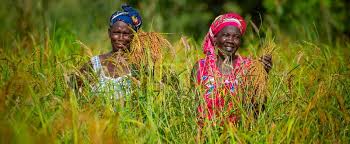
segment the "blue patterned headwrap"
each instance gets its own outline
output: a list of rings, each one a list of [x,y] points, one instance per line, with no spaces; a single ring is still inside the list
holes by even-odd
[[[128,5],[125,4],[121,6],[123,10],[124,11],[116,11],[115,14],[114,12],[110,18],[110,27],[115,23],[118,21],[122,21],[128,24],[132,28],[136,31],[140,28],[142,24],[142,20],[140,15],[139,14],[135,9]]]

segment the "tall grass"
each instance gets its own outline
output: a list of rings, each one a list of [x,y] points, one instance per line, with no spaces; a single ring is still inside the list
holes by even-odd
[[[89,55],[99,54],[96,50],[81,45],[73,34],[66,33],[58,29],[54,32],[49,34],[46,42],[40,42],[33,37],[31,43],[32,49],[26,49],[22,47],[20,41],[14,41],[12,45],[6,45],[1,49],[0,60],[1,75],[0,90],[0,121],[1,143],[40,143],[44,142],[55,143],[195,143],[197,134],[196,113],[197,102],[189,84],[189,75],[193,64],[201,57],[200,44],[189,38],[182,37],[177,41],[172,42],[173,47],[165,56],[161,64],[164,69],[160,72],[168,75],[161,81],[146,74],[141,74],[146,84],[133,88],[133,93],[120,100],[111,100],[107,96],[94,93],[88,90],[79,93],[75,92],[69,87],[67,82],[69,74],[75,73],[86,60]],[[237,126],[209,127],[204,129],[205,142],[212,143],[325,143],[346,143],[350,141],[349,123],[350,95],[350,83],[349,44],[342,44],[330,45],[300,40],[301,41],[276,41],[276,48],[273,52],[274,66],[269,75],[267,98],[265,108],[256,119],[244,119],[245,115]],[[248,43],[247,48],[239,51],[247,51],[254,57],[259,55],[258,43]],[[266,38],[267,42],[274,39]],[[47,42],[49,47],[44,47]]]

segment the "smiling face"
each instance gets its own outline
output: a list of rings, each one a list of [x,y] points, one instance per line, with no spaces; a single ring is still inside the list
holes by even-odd
[[[121,50],[125,52],[131,51],[130,50],[130,45],[133,38],[133,32],[129,26],[129,25],[122,21],[118,21],[112,25],[109,29],[109,38],[110,38],[113,50],[111,51],[116,52]]]
[[[219,49],[219,53],[220,55],[233,56],[241,45],[241,35],[240,31],[237,27],[233,26],[226,26],[217,33],[214,38],[215,46]]]

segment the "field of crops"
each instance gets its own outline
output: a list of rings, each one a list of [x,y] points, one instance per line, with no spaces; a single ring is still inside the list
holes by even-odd
[[[147,69],[141,75],[143,84],[135,86],[132,93],[123,99],[112,100],[107,95],[93,93],[89,87],[83,88],[78,92],[70,87],[72,74],[77,74],[82,65],[88,61],[89,57],[110,51],[110,43],[108,38],[107,25],[101,29],[94,29],[85,33],[84,37],[67,26],[58,25],[42,30],[33,29],[29,34],[23,35],[16,33],[2,31],[1,37],[6,39],[1,40],[0,51],[0,143],[198,143],[197,136],[196,110],[198,102],[190,86],[190,75],[193,64],[199,59],[204,57],[201,46],[202,39],[198,40],[189,35],[181,33],[169,33],[165,30],[159,33],[169,40],[171,47],[163,48],[162,59],[158,64],[159,68],[153,76],[146,74],[153,70]],[[254,59],[261,56],[266,44],[274,44],[273,57],[273,67],[268,76],[266,83],[266,96],[265,109],[257,118],[251,118],[245,108],[241,109],[241,121],[235,126],[208,126],[203,128],[202,142],[211,143],[350,143],[350,42],[340,38],[329,41],[322,41],[316,29],[305,29],[309,35],[296,38],[265,25],[259,31],[263,36],[257,35],[252,26],[248,24],[249,29],[244,38],[244,45],[237,51],[242,55],[249,56]],[[154,29],[148,27],[143,30],[149,32]]]

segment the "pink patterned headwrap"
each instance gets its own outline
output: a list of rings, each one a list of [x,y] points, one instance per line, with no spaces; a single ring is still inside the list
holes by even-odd
[[[242,35],[245,33],[246,27],[246,23],[243,18],[239,15],[235,13],[228,13],[219,16],[215,18],[214,22],[211,25],[207,34],[204,39],[203,50],[206,55],[214,55],[214,49],[215,49],[213,41],[215,35],[222,29],[226,26],[230,26],[229,25],[237,27]]]

